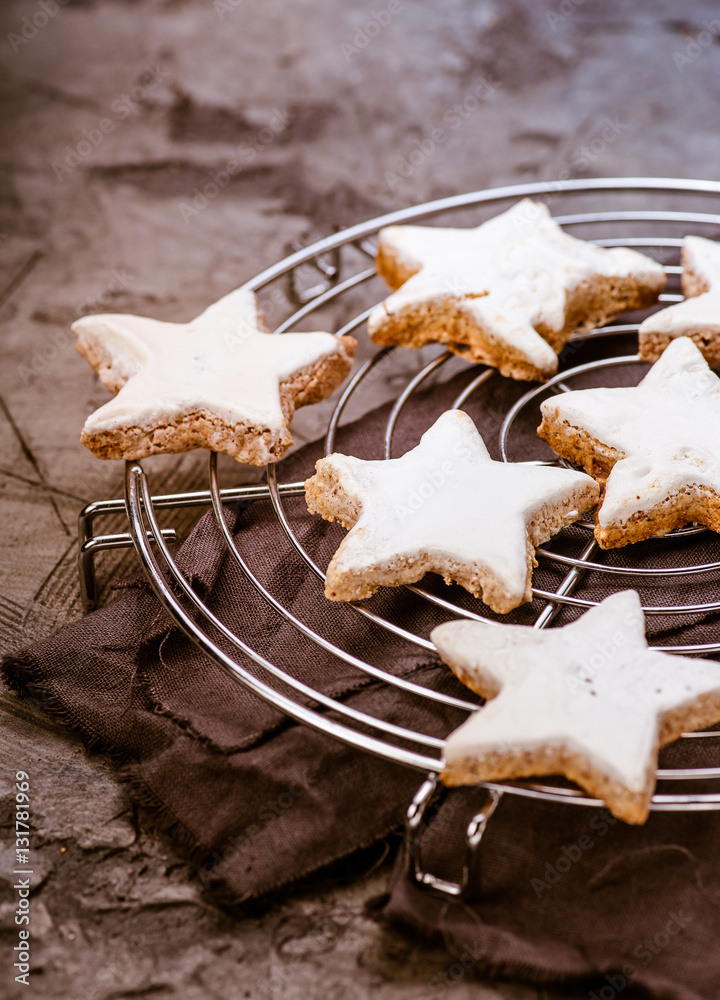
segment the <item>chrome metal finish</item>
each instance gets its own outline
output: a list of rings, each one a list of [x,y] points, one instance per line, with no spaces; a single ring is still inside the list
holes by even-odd
[[[407,830],[410,873],[415,882],[458,898],[475,882],[476,848],[488,820],[503,793],[590,807],[602,804],[578,789],[529,780],[484,783],[489,802],[473,819],[466,838],[468,852],[462,881],[448,884],[423,871],[418,859],[420,828],[437,788],[442,765],[443,739],[365,714],[306,685],[252,648],[210,609],[182,576],[167,544],[176,538],[172,527],[159,527],[159,511],[193,507],[211,507],[234,561],[263,601],[308,641],[377,682],[389,684],[412,706],[422,697],[469,714],[479,708],[473,701],[446,695],[389,672],[344,649],[288,609],[260,578],[253,565],[252,533],[235,539],[223,513],[230,503],[270,502],[291,552],[297,552],[317,580],[317,599],[322,602],[324,573],[294,531],[292,507],[285,502],[304,494],[303,482],[278,483],[276,466],[267,466],[265,484],[220,488],[216,456],[210,455],[208,490],[153,496],[141,464],[126,463],[126,499],[98,501],[85,506],[79,518],[81,587],[89,607],[96,599],[93,559],[95,552],[134,545],[157,597],[187,636],[227,673],[292,717],[353,746],[431,775],[410,807]],[[546,196],[561,224],[602,246],[629,246],[676,255],[686,232],[720,232],[720,214],[704,210],[719,203],[720,182],[654,178],[601,178],[517,185],[458,196],[395,212],[338,233],[293,253],[244,285],[255,292],[284,279],[295,310],[276,326],[278,335],[352,292],[363,308],[337,331],[339,335],[360,329],[383,292],[371,267],[345,275],[346,247],[352,247],[352,257],[363,265],[375,253],[371,240],[382,226],[445,217],[440,221],[452,225],[454,213],[477,211],[477,222],[524,196]],[[587,532],[574,556],[554,552],[550,543],[538,549],[539,560],[565,568],[565,576],[553,590],[533,589],[540,606],[533,627],[550,627],[564,606],[584,610],[593,603],[574,594],[586,572],[600,573],[619,588],[659,577],[720,579],[720,560],[656,567],[608,564],[590,534],[592,525],[579,523]],[[592,377],[601,385],[603,371],[611,366],[638,366],[637,356],[622,356],[584,364],[564,371],[541,386],[530,387],[507,413],[500,429],[498,444],[503,461],[512,460],[512,435],[520,415],[534,415],[543,394],[572,390],[574,379]],[[347,406],[380,371],[391,371],[398,353],[392,348],[383,348],[361,366],[342,391],[328,424],[324,450],[332,453]],[[440,352],[409,379],[390,410],[379,456],[392,457],[395,428],[412,396],[445,375],[444,367],[454,355]],[[720,792],[700,790],[668,794],[660,787],[651,805],[654,811],[720,809]],[[421,635],[359,603],[352,605],[361,633],[367,621],[433,656],[435,650],[427,635]],[[473,612],[454,603],[451,590],[444,598],[419,585],[408,589],[446,616],[500,623],[484,615],[481,601]],[[482,366],[455,399],[454,407],[473,407],[498,374]],[[668,606],[648,604],[646,614],[686,617],[720,610],[720,600]],[[716,768],[658,770],[658,781],[720,781],[720,751]],[[572,342],[637,332],[637,324],[622,323],[572,336]],[[112,534],[94,534],[97,517],[126,514],[129,531]],[[668,646],[667,652],[704,655],[720,652],[720,629],[717,642]],[[322,282],[301,292],[296,277],[301,264],[316,269]],[[679,552],[705,529],[690,526],[668,537]],[[653,209],[627,207],[638,192],[653,192]],[[237,651],[236,659],[217,645],[219,635]],[[720,733],[685,734],[692,739],[718,739]],[[614,237],[606,226],[622,222],[623,234]],[[675,264],[664,266],[669,275],[677,276],[681,269]],[[585,195],[579,212],[567,203]],[[592,195],[595,211],[587,211],[587,195]],[[668,292],[663,301],[676,301],[682,297]],[[535,464],[554,464],[538,458]]]
[[[428,819],[428,810],[438,794],[438,774],[431,773],[419,789],[407,810],[405,828],[405,853],[404,858],[406,877],[415,884],[445,897],[467,900],[479,894],[481,889],[480,846],[483,835],[489,821],[502,798],[502,791],[492,788],[484,790],[486,801],[481,810],[472,817],[467,827],[465,837],[465,855],[460,882],[454,882],[441,878],[422,870],[420,858],[422,833],[432,821]],[[440,787],[440,799],[447,795],[447,790]]]
[[[94,607],[97,601],[96,584],[94,569],[94,555],[96,551],[129,548],[134,544],[132,536],[130,532],[92,536],[80,544],[78,561],[81,595],[83,603],[86,608]],[[168,541],[176,541],[177,537],[175,529],[161,529],[161,536]],[[148,541],[154,541],[152,534],[148,533]]]
[[[340,247],[335,247],[330,252],[331,261],[329,262],[319,254],[310,260],[313,266],[325,279],[319,284],[301,291],[297,288],[296,280],[297,274],[296,268],[286,274],[288,299],[294,304],[300,306],[313,301],[326,292],[338,281],[340,273]],[[290,248],[295,251],[303,250],[302,244],[293,243]]]

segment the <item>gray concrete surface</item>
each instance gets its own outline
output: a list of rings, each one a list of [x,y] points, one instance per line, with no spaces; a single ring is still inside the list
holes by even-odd
[[[44,0],[6,0],[0,12],[4,136],[0,196],[0,515],[4,539],[0,569],[0,642],[13,649],[79,615],[74,517],[87,500],[120,494],[121,466],[97,461],[77,443],[84,416],[107,397],[104,389],[72,348],[68,323],[83,311],[132,311],[169,319],[185,319],[284,254],[291,240],[309,241],[339,226],[428,198],[498,184],[562,176],[656,174],[717,178],[720,174],[718,9],[714,3],[634,2],[419,0],[377,4],[265,0]],[[363,902],[383,888],[387,865],[359,879],[321,883],[238,920],[207,906],[183,860],[122,797],[108,765],[5,692],[0,700],[0,806],[7,825],[14,770],[30,773],[33,805],[33,975],[30,989],[11,982],[14,907],[5,839],[0,887],[0,995],[94,1000],[151,996],[188,998],[376,997],[403,1000],[429,995],[523,1000],[556,994],[520,985],[482,985],[470,975],[443,990],[449,957],[400,931],[381,928],[364,916]],[[192,454],[153,463],[153,487],[159,492],[204,482],[204,458]],[[233,158],[242,170],[205,205],[193,195]],[[102,581],[134,565],[131,554],[100,559]],[[297,424],[299,441],[313,437],[324,416],[306,411]],[[376,383],[375,400],[394,392],[393,372]],[[426,150],[420,163],[408,160],[417,148]]]

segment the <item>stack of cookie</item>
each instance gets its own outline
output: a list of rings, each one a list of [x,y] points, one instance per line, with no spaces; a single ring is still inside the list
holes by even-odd
[[[413,450],[398,459],[371,462],[336,453],[320,460],[306,487],[308,509],[350,530],[328,566],[325,593],[330,600],[356,602],[384,587],[415,583],[430,571],[460,585],[501,615],[530,600],[536,547],[595,507],[598,545],[610,549],[660,535],[693,521],[720,532],[720,382],[706,362],[720,363],[720,249],[710,241],[688,236],[683,252],[685,302],[652,315],[640,328],[640,357],[657,361],[639,387],[573,391],[544,401],[539,436],[583,470],[494,462],[470,417],[458,409],[442,414]],[[643,823],[653,793],[658,748],[684,731],[720,721],[720,665],[669,656],[647,648],[638,595],[628,591],[609,599],[568,627],[542,632],[515,626],[453,621],[434,630],[432,640],[457,677],[491,702],[448,739],[444,780],[451,783],[562,773],[605,801],[617,817]],[[655,303],[666,280],[660,265],[631,249],[602,249],[563,233],[542,205],[524,201],[474,230],[402,226],[381,230],[376,266],[394,292],[369,315],[369,334],[375,344],[414,347],[437,341],[468,360],[488,364],[509,378],[545,380],[558,370],[558,354],[573,333],[600,326],[621,312]],[[291,445],[290,424],[295,408],[327,398],[350,372],[356,341],[322,332],[271,336],[252,293],[239,288],[189,323],[173,324],[135,316],[88,316],[76,322],[77,346],[116,397],[87,418],[81,441],[99,457],[132,459],[204,446],[257,466],[278,461]],[[599,677],[584,670],[588,646],[613,630],[621,636]]]

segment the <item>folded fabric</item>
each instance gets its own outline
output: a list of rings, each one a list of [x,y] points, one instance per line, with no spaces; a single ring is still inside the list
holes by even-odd
[[[431,985],[430,997],[461,979],[475,976],[512,978],[539,984],[581,982],[590,1000],[610,1000],[635,986],[662,1000],[716,1000],[720,993],[720,957],[716,946],[720,929],[720,815],[716,812],[652,813],[644,827],[630,827],[603,810],[533,801],[506,794],[491,818],[479,848],[480,877],[473,896],[465,902],[449,900],[409,881],[399,860],[391,878],[389,896],[378,912],[384,919],[413,927],[422,937],[442,941],[452,956],[445,971]],[[421,837],[421,869],[456,882],[461,880],[465,830],[479,803],[467,789],[452,789]]]
[[[121,583],[115,601],[2,663],[7,684],[80,733],[87,745],[112,754],[131,798],[148,809],[193,860],[213,897],[234,905],[290,883],[384,837],[398,826],[423,775],[352,748],[288,718],[209,661],[167,615],[143,579]],[[597,995],[604,999],[623,977],[664,997],[707,998],[720,995],[720,961],[710,943],[720,929],[716,813],[654,815],[640,830],[610,824],[605,813],[506,796],[488,828],[482,847],[486,881],[478,904],[449,903],[407,883],[397,871],[383,915],[443,936],[462,969],[544,982],[598,978]],[[213,514],[207,514],[176,552],[176,561],[209,608],[250,646],[315,690],[391,722],[442,738],[464,720],[463,712],[389,687],[318,647],[265,601],[231,555]],[[227,522],[253,574],[286,609],[332,643],[385,670],[465,699],[473,697],[432,654],[361,618],[353,608],[324,600],[322,585],[287,541],[269,501],[226,506]],[[465,367],[458,376],[412,396],[395,428],[394,455],[410,449],[476,373]],[[718,538],[697,535],[682,542],[662,540],[603,555],[608,564],[674,565],[720,558]],[[494,458],[498,458],[497,435],[506,411],[529,387],[493,374],[464,407],[475,420]],[[431,870],[454,867],[467,821],[462,806],[449,796],[423,839],[423,864]],[[383,590],[366,605],[423,637],[447,616],[408,590]],[[284,502],[294,531],[319,565],[326,566],[345,531],[307,513],[302,496]],[[702,642],[718,636],[718,614],[648,618],[650,641]],[[367,458],[381,458],[388,406],[340,429],[336,449]],[[646,604],[714,600],[712,578],[659,577],[643,582]],[[531,623],[544,603],[538,599],[501,619],[464,592],[429,576],[424,586],[497,620]],[[713,740],[684,740],[664,752],[663,764],[708,766],[718,762]],[[537,410],[520,418],[513,434],[512,458],[538,457],[546,447],[536,440]],[[277,466],[280,482],[310,476],[323,448],[319,441]],[[589,571],[576,593],[597,601],[616,589],[616,579]],[[534,575],[536,587],[555,589],[568,568],[543,560]],[[551,543],[555,551],[577,555],[588,533],[576,526]],[[212,639],[263,681],[268,676],[222,636]],[[603,384],[622,384],[630,377],[626,369],[606,369]],[[596,355],[597,340],[572,354],[573,365]],[[558,615],[558,624],[571,620],[578,612],[570,607]],[[586,832],[595,847],[573,849]],[[590,824],[604,815],[607,836]],[[606,350],[624,352],[617,338]]]

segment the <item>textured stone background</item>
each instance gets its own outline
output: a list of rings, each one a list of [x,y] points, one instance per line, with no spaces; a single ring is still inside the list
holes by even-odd
[[[73,350],[68,323],[82,311],[131,311],[183,320],[284,254],[291,240],[309,241],[342,226],[399,206],[490,185],[562,176],[654,174],[719,178],[720,47],[695,41],[719,11],[713,2],[535,2],[516,0],[408,0],[367,45],[358,31],[385,6],[327,0],[69,0],[43,23],[39,0],[5,0],[0,11],[4,137],[0,197],[0,521],[4,533],[0,571],[0,641],[13,649],[79,615],[74,518],[87,500],[120,494],[121,467],[95,461],[76,440],[85,415],[106,399],[105,390]],[[0,701],[0,822],[9,833],[11,779],[18,767],[31,774],[34,825],[33,985],[29,991],[12,983],[10,949],[15,940],[7,836],[0,854],[0,994],[91,1000],[152,996],[188,998],[375,997],[400,1000],[435,994],[451,959],[402,932],[380,928],[364,915],[364,902],[383,888],[388,862],[357,880],[349,869],[237,919],[208,906],[181,858],[125,801],[106,764],[6,693]],[[159,493],[204,482],[203,457],[191,455],[153,463],[153,488]],[[444,992],[456,999],[492,997],[526,999],[561,995],[516,985],[482,986],[468,975]],[[235,157],[243,168],[207,206],[190,214],[193,193]],[[402,179],[399,165],[440,126],[449,138]],[[133,565],[131,554],[100,558],[102,580]],[[305,411],[297,424],[299,441],[313,436],[324,414]],[[453,107],[480,89],[482,105],[463,120]],[[609,120],[616,123],[614,141],[587,153]],[[84,139],[83,129],[101,140],[82,156],[67,156]],[[377,400],[397,390],[392,373],[374,387]],[[96,131],[103,118],[114,126],[106,135]],[[379,855],[357,864],[370,870]]]

